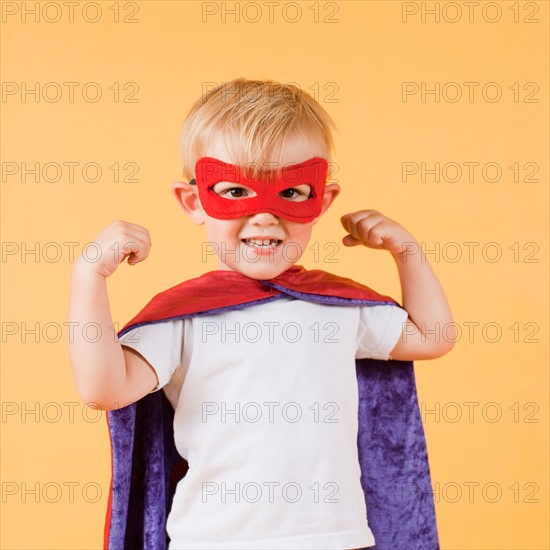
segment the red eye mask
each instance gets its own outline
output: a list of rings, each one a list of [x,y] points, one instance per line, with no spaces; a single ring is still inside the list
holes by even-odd
[[[327,161],[319,156],[306,161],[283,168],[279,177],[265,169],[258,178],[246,178],[238,165],[230,164],[211,157],[201,157],[196,164],[196,180],[191,180],[190,184],[198,184],[200,202],[209,216],[219,219],[231,219],[262,212],[268,212],[295,222],[312,222],[321,212],[328,167]],[[256,195],[240,198],[229,198],[215,193],[211,188],[218,182],[238,183],[254,191]],[[298,201],[278,195],[282,191],[302,184],[308,184],[311,188],[310,198]]]

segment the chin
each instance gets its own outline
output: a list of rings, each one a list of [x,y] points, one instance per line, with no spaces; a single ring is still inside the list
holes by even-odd
[[[253,264],[239,265],[235,266],[235,270],[239,271],[242,274],[250,278],[259,280],[270,279],[274,278],[292,266],[290,265],[280,265],[276,262],[271,264],[267,263],[262,265],[259,261],[258,264]]]

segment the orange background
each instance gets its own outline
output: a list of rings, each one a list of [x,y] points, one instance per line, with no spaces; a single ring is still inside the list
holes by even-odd
[[[462,335],[454,350],[443,358],[415,363],[419,398],[423,410],[442,549],[548,549],[548,131],[548,2],[481,2],[469,22],[466,5],[459,21],[448,2],[440,2],[439,22],[430,14],[423,23],[421,8],[434,9],[435,3],[386,1],[298,2],[303,14],[294,24],[282,18],[295,18],[296,10],[282,1],[269,22],[269,10],[260,1],[261,19],[253,24],[254,10],[222,20],[222,2],[176,1],[136,2],[99,2],[102,13],[96,24],[84,21],[80,3],[70,23],[67,10],[56,23],[55,7],[45,14],[22,16],[36,2],[2,2],[1,64],[4,89],[2,100],[2,329],[2,549],[92,549],[101,547],[110,476],[110,448],[105,417],[85,409],[75,389],[66,347],[69,283],[73,263],[67,243],[78,242],[77,253],[115,218],[147,226],[154,243],[148,260],[137,267],[121,266],[108,282],[113,319],[122,326],[157,292],[216,267],[215,259],[200,260],[205,231],[184,215],[171,195],[170,184],[181,176],[177,141],[185,115],[208,83],[218,84],[239,77],[293,82],[319,99],[338,125],[336,161],[342,193],[313,231],[320,255],[309,249],[299,264],[349,277],[400,300],[399,279],[390,254],[362,247],[344,248],[340,215],[371,207],[402,223],[427,249],[440,251],[428,257],[445,290]],[[9,172],[15,165],[79,162],[72,183],[66,170],[57,182]],[[403,162],[424,163],[428,169],[454,161],[463,168],[462,178],[453,183],[454,171],[435,182],[433,175],[401,177]],[[456,81],[465,95],[455,103],[452,84],[436,102],[433,95],[401,97],[403,81],[432,88]],[[47,83],[58,82],[64,93],[58,102],[20,93],[38,82],[42,91]],[[113,181],[113,164],[137,164],[136,182]],[[80,167],[91,161],[99,164],[103,175],[96,183],[84,180]],[[104,94],[95,104],[82,99],[83,85],[96,82]],[[485,181],[480,167],[495,162],[503,169],[499,181]],[[486,101],[480,91],[490,81],[502,87],[500,101]],[[469,181],[465,162],[480,162],[473,182]],[[39,335],[22,337],[23,324],[41,329]],[[478,82],[471,103],[464,82]],[[122,95],[137,102],[114,101],[116,82]],[[72,103],[65,82],[78,82]],[[38,244],[39,257],[20,252]],[[514,181],[513,163],[519,163],[519,181]],[[203,9],[219,10],[203,21]],[[539,170],[527,182],[532,165]],[[403,9],[412,10],[404,23]]]

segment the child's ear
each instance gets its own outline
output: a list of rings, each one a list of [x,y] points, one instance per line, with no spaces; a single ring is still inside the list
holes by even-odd
[[[322,215],[327,211],[330,206],[334,201],[339,194],[341,190],[340,186],[335,183],[326,185],[324,194],[322,202],[322,207],[321,214],[314,220],[314,225]]]
[[[186,182],[177,181],[173,183],[172,188],[173,193],[177,201],[186,213],[192,218],[194,222],[200,225],[205,224],[205,214],[199,199],[196,185],[191,185]]]

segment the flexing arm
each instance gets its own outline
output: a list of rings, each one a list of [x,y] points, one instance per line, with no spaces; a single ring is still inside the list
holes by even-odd
[[[426,359],[439,357],[447,353],[453,348],[456,335],[451,310],[444,292],[426,257],[417,242],[412,238],[403,245],[403,252],[392,254],[396,262],[401,283],[403,308],[408,312],[409,316],[400,339],[390,354],[393,359],[403,360]]]
[[[147,229],[126,222],[116,221],[109,225],[94,241],[102,254],[97,262],[89,262],[82,256],[76,261],[72,275],[68,319],[72,329],[69,334],[68,347],[76,388],[83,401],[103,410],[116,409],[138,400],[154,388],[158,381],[154,370],[140,354],[120,344],[117,340],[110,309],[107,290],[106,278],[111,275],[127,256],[129,265],[134,265],[147,257],[151,244]],[[126,251],[118,254],[117,250]]]
[[[364,245],[370,248],[384,249],[389,250],[397,264],[402,290],[402,304],[409,316],[404,326],[401,337],[390,354],[392,359],[403,360],[429,359],[439,357],[449,352],[454,346],[456,335],[451,310],[441,285],[416,240],[405,228],[374,210],[364,210],[345,215],[341,219],[342,224],[349,233],[342,241],[347,246]]]

